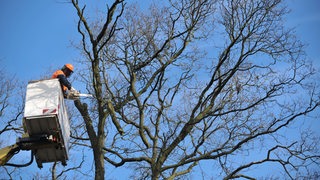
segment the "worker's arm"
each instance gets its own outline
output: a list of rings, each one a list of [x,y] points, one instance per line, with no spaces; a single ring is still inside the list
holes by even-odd
[[[60,74],[60,75],[57,76],[57,78],[58,78],[60,83],[68,88],[68,90],[71,90],[71,86],[72,88],[71,84],[67,79],[65,75]]]

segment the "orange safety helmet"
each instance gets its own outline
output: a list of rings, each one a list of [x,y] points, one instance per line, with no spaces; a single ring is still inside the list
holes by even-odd
[[[72,72],[74,71],[74,68],[72,64],[65,64],[63,68],[61,69],[65,69],[66,68]]]

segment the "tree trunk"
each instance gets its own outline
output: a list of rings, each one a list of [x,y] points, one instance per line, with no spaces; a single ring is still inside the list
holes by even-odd
[[[104,178],[105,171],[104,166],[104,157],[103,155],[102,148],[99,147],[101,146],[96,146],[98,147],[93,148],[94,152],[95,170],[96,171],[95,174],[95,180],[103,180]]]
[[[105,170],[104,167],[104,155],[103,151],[104,143],[104,131],[100,131],[100,135],[98,132],[98,136],[97,136],[92,124],[92,121],[89,115],[86,103],[81,103],[80,100],[75,100],[74,103],[77,108],[81,114],[83,118],[86,125],[86,129],[92,146],[94,159],[95,163],[95,178],[96,180],[100,180],[104,179]]]

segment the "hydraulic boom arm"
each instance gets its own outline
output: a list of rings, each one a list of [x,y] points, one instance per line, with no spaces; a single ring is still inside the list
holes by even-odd
[[[0,166],[2,166],[6,164],[12,157],[15,154],[20,150],[20,146],[19,148],[18,144],[13,144],[15,145],[8,146],[4,148],[0,149]]]
[[[39,136],[30,137],[26,137],[18,138],[16,144],[9,146],[0,149],[0,166],[4,166],[6,165],[18,167],[23,167],[31,164],[29,163],[28,163],[24,165],[19,165],[8,163],[7,162],[16,154],[21,150],[27,150],[36,151],[40,149],[53,147],[57,147],[58,148],[60,144],[57,142],[57,138],[51,135],[37,135]],[[33,157],[33,153],[31,159],[31,163],[32,163]]]

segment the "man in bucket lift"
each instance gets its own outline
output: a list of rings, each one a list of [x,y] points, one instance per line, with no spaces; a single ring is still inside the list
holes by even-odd
[[[64,96],[65,98],[70,99],[74,99],[80,93],[75,89],[73,88],[71,84],[68,80],[67,78],[69,78],[72,74],[74,70],[74,68],[72,64],[65,64],[61,69],[54,72],[52,76],[52,78],[58,78],[61,85],[62,91],[63,89]],[[67,94],[67,90],[69,90],[68,92]]]
[[[42,80],[28,83],[26,97],[25,110],[23,120],[23,126],[25,134],[17,139],[16,143],[10,146],[4,148],[0,148],[0,166],[4,166],[23,167],[31,165],[35,156],[39,169],[43,167],[42,163],[52,162],[56,162],[60,161],[65,166],[68,159],[68,144],[70,136],[70,128],[69,121],[64,102],[61,98],[61,93],[58,85],[60,85],[66,98],[75,100],[81,96],[92,97],[90,94],[81,94],[72,87],[70,82],[66,79],[72,74],[74,69],[71,64],[65,64],[61,70],[57,70],[52,76],[52,78],[58,78],[59,83],[55,80]],[[25,164],[18,164],[6,163],[21,150],[31,150],[31,161]],[[50,99],[51,97],[53,101],[48,101],[45,99]],[[47,109],[48,107],[53,109]]]

